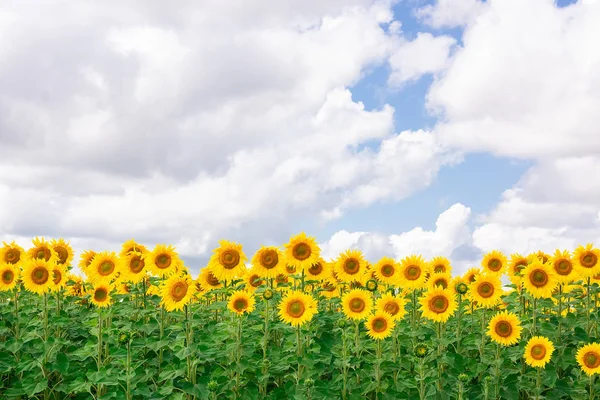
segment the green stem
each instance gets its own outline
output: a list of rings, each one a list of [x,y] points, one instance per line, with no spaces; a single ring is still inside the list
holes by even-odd
[[[534,298],[533,300],[532,313],[532,320],[533,318],[532,325],[532,337],[536,335],[537,331],[537,314],[536,316],[537,308],[537,298]]]
[[[425,400],[425,384],[424,363],[424,359],[420,357],[419,362],[419,376],[420,380],[419,385],[419,394],[420,400]]]
[[[587,331],[588,336],[589,336],[591,332],[590,313],[591,309],[590,302],[590,288],[591,284],[590,283],[591,280],[588,276],[587,281],[587,290],[586,303],[587,307],[586,311]]]
[[[302,372],[302,367],[301,363],[302,351],[301,329],[301,325],[298,325],[296,330],[297,348],[298,361],[297,368],[297,384],[299,385],[301,380]]]
[[[356,376],[357,383],[360,384],[360,377],[359,373],[360,367],[359,369],[360,363],[360,322],[357,320],[355,320],[355,356],[357,361]]]
[[[343,379],[342,400],[346,400],[347,396],[347,386],[348,368],[347,363],[348,365],[348,354],[347,337],[346,329],[342,327],[342,369]]]
[[[269,300],[265,299],[265,315],[264,328],[263,351],[263,364],[262,366],[264,376],[268,373],[268,367],[266,363],[267,361],[267,350],[269,338]],[[268,381],[266,379],[261,388],[261,393],[266,396],[267,392],[267,387]]]
[[[443,386],[442,377],[442,372],[443,368],[442,361],[442,323],[438,321],[436,330],[437,342],[437,361],[438,379],[437,384],[439,393],[442,393]]]
[[[500,344],[497,344],[496,347],[495,369],[495,378],[496,382],[495,383],[495,397],[496,399],[500,399],[500,350]]]
[[[102,336],[103,338],[102,327],[103,325],[102,312],[101,308],[98,308],[98,334],[97,357],[97,369],[99,373],[102,367],[102,351],[103,343]],[[97,389],[97,398],[100,398],[102,391],[102,384],[98,384]]]
[[[126,378],[127,396],[127,400],[131,400],[132,398],[131,383],[130,375],[131,359],[131,343],[129,339],[127,342],[127,361],[126,368],[127,374]]]
[[[456,353],[460,355],[461,351],[461,328],[462,328],[461,324],[462,312],[462,296],[459,292],[458,297],[458,306],[457,327],[457,338]]]
[[[590,375],[589,380],[590,387],[589,391],[590,395],[589,399],[592,400],[594,399],[594,375]]]
[[[375,372],[376,384],[376,399],[380,391],[381,371],[381,357],[382,359],[381,339],[379,339],[378,341],[377,339],[376,358]]]

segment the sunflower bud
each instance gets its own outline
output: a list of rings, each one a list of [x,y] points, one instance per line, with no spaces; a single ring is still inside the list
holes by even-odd
[[[468,290],[468,286],[465,283],[461,282],[457,284],[455,288],[458,293],[462,295],[466,294]]]
[[[373,292],[377,290],[378,286],[377,280],[371,279],[366,282],[366,289],[369,291]]]
[[[342,329],[346,327],[347,326],[347,322],[346,319],[342,318],[340,318],[337,322],[338,327],[342,328]]]
[[[274,295],[273,290],[269,289],[266,289],[263,293],[263,297],[265,300],[269,300],[273,298]]]
[[[415,355],[419,358],[424,358],[428,354],[429,350],[426,344],[424,343],[418,343],[415,348]]]
[[[309,388],[314,386],[314,380],[310,378],[306,378],[308,379],[305,379],[305,386]]]
[[[218,383],[216,381],[212,380],[208,383],[207,388],[210,392],[216,392],[218,388]]]
[[[458,375],[458,380],[461,382],[465,383],[469,381],[469,378],[467,374],[462,373]]]

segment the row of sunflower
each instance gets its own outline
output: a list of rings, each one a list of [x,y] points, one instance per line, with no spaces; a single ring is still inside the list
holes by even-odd
[[[27,251],[15,243],[4,243],[0,254],[0,398],[129,398],[329,398],[429,398],[490,399],[545,398],[549,399],[596,398],[594,375],[600,372],[599,315],[600,251],[590,244],[570,250],[507,256],[495,250],[485,254],[479,266],[453,277],[450,261],[442,256],[427,260],[415,254],[398,260],[387,256],[371,264],[359,250],[348,250],[332,260],[324,260],[314,239],[301,233],[282,246],[262,246],[249,260],[240,244],[221,240],[196,280],[172,246],[158,245],[151,250],[132,240],[123,243],[120,253],[85,251],[79,257],[77,276],[71,265],[75,253],[67,241],[35,239]]]

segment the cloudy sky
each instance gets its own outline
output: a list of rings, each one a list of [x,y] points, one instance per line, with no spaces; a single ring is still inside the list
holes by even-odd
[[[317,237],[325,256],[331,257],[348,248],[361,248],[372,261],[386,254],[400,258],[413,253],[449,256],[459,272],[477,262],[483,252],[496,249],[511,253],[574,248],[578,243],[600,242],[600,50],[600,3],[596,0],[328,0],[248,1],[226,0],[179,1],[176,8],[161,1],[64,1],[4,0],[0,6],[0,236],[29,248],[31,236],[64,237],[77,249],[116,250],[130,237],[150,246],[172,242],[191,269],[197,272],[222,237],[241,242],[250,256],[259,245],[282,244],[301,230]]]

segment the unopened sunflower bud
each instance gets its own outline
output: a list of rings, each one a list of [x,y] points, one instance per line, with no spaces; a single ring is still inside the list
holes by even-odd
[[[216,381],[212,380],[208,383],[207,387],[210,392],[216,392],[218,388],[218,383]]]
[[[428,354],[429,350],[426,344],[424,343],[418,343],[415,348],[415,355],[419,358],[423,358]]]
[[[265,300],[269,300],[273,298],[274,294],[273,290],[270,289],[266,289],[263,293],[263,297]]]
[[[462,295],[466,294],[468,290],[468,286],[465,283],[461,282],[456,285],[456,291]]]
[[[366,282],[366,289],[372,292],[376,291],[378,287],[378,284],[376,280],[372,279],[371,279]]]
[[[306,378],[308,379],[305,379],[305,385],[306,387],[310,387],[314,386],[314,380],[310,378]]]
[[[469,378],[467,374],[461,373],[460,375],[459,373],[458,380],[461,382],[465,383],[469,381]]]
[[[343,329],[344,328],[347,326],[347,321],[343,318],[342,318],[337,321],[337,326]]]

